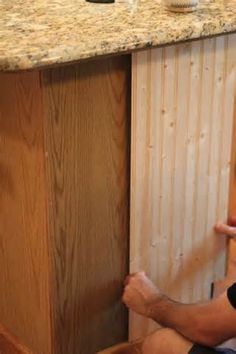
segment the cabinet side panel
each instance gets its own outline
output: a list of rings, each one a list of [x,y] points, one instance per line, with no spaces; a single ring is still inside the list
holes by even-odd
[[[48,271],[48,258],[46,220],[45,175],[44,171],[43,122],[40,82],[38,71],[33,73],[9,74],[0,74],[0,270],[0,321],[21,343],[29,348],[36,354],[51,354],[50,343],[50,321]]]
[[[47,144],[47,159],[49,188],[49,210],[54,276],[55,280],[53,301],[55,310],[54,314],[56,354],[93,354],[97,351],[127,339],[127,312],[121,302],[123,280],[128,271],[129,193],[130,89],[130,56],[122,57],[83,63],[69,67],[48,70],[44,75],[44,101],[47,108],[47,123],[45,127],[45,133]]]

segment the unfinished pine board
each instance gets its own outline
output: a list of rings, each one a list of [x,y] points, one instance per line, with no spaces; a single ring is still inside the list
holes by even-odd
[[[235,92],[236,34],[162,48],[148,50],[133,54],[132,105],[131,189],[131,213],[130,272],[145,270],[160,289],[175,299],[185,302],[192,302],[210,298],[211,283],[224,277],[226,265],[225,239],[215,236],[212,228],[216,220],[226,220],[228,209],[229,181],[232,140],[233,112]],[[134,339],[145,335],[155,328],[154,323],[130,313],[130,338]]]

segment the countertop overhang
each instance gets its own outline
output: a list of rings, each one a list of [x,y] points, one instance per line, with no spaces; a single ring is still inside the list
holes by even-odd
[[[29,0],[19,0],[13,3],[8,0],[1,0],[0,5],[0,71],[13,71],[33,69],[68,63],[90,58],[120,53],[130,52],[137,49],[166,45],[183,41],[223,34],[236,31],[236,0],[224,1],[202,1],[197,11],[190,14],[175,14],[168,11],[156,0],[118,0],[113,4],[94,4],[81,0],[39,0],[35,1]]]

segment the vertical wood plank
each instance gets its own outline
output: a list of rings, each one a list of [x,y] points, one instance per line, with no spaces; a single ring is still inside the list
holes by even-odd
[[[182,248],[183,246],[182,254],[185,255],[193,251],[193,237],[189,237],[189,235],[193,234],[194,226],[194,216],[196,204],[195,205],[196,195],[196,171],[197,169],[196,162],[198,158],[198,151],[196,142],[196,138],[198,134],[198,128],[199,126],[197,117],[199,113],[196,104],[196,100],[199,100],[201,93],[200,80],[202,61],[201,63],[200,55],[202,46],[200,41],[197,41],[194,46],[190,46],[189,51],[190,49],[189,87],[189,104],[187,114],[186,158],[186,176],[188,176],[185,181],[185,205],[184,228]],[[189,258],[182,256],[182,268],[181,272],[185,274],[185,282],[182,286],[182,300],[187,301],[192,295],[195,281],[194,276],[189,276],[188,273],[191,266],[192,275],[195,273],[193,269],[195,265],[193,262],[189,265]]]
[[[174,159],[173,157],[171,176],[172,182],[171,205],[171,216],[168,215],[169,223],[171,226],[171,233],[167,236],[169,240],[170,256],[173,260],[170,264],[169,271],[171,275],[170,281],[171,283],[168,287],[168,291],[171,291],[173,298],[181,298],[181,287],[177,287],[175,281],[183,270],[183,261],[184,257],[183,248],[184,222],[185,216],[185,212],[187,208],[185,194],[185,188],[187,176],[186,173],[186,155],[187,151],[186,146],[188,130],[189,100],[185,98],[185,104],[181,105],[180,103],[190,89],[190,82],[189,78],[190,70],[190,46],[176,47],[175,62],[176,71],[175,86],[176,87],[175,110],[173,117],[175,127],[174,136]],[[187,239],[184,240],[188,243]]]
[[[128,271],[129,198],[129,181],[130,83],[130,56],[125,56],[76,65],[69,67],[49,70],[43,73],[44,98],[46,115],[45,135],[46,141],[49,194],[49,212],[51,243],[51,254],[53,261],[53,292],[56,354],[92,354],[109,346],[127,339],[127,311],[121,303],[121,298],[124,278]]]
[[[8,330],[35,353],[47,354],[51,353],[51,341],[48,269],[48,263],[45,183],[42,105],[39,72],[20,74],[0,74],[0,270],[0,320]]]
[[[222,120],[224,116],[221,108],[225,105],[222,101],[224,98],[224,89],[226,73],[225,70],[227,65],[225,55],[227,50],[226,45],[227,42],[223,36],[215,40],[213,53],[214,57],[213,70],[214,72],[213,77],[213,84],[212,95],[210,103],[211,109],[211,120],[210,124],[211,133],[209,150],[208,169],[209,173],[208,186],[208,202],[211,201],[209,204],[206,227],[206,234],[210,233],[210,238],[212,235],[212,227],[218,218],[226,215],[227,211],[222,207],[218,201],[220,197],[220,192],[219,187],[221,180],[220,176],[221,170],[219,167],[221,160],[221,143],[225,138],[223,137]],[[212,280],[213,272],[216,272],[216,278],[221,278],[218,273],[220,269],[224,272],[225,266],[225,256],[224,252],[221,256],[213,249],[216,244],[208,243],[210,247],[207,251],[209,260],[209,264],[208,271],[205,276],[205,284],[209,284]],[[225,181],[226,185],[224,187],[223,191],[225,194],[225,189],[228,189],[229,178]],[[222,239],[222,245],[219,239],[219,243],[224,249],[225,245],[225,240]],[[222,200],[227,201],[224,194]],[[227,141],[231,144],[231,138]],[[232,125],[228,127],[232,130]],[[227,176],[229,176],[229,171],[227,171]],[[215,253],[218,257],[213,257]],[[230,154],[229,155],[225,158],[229,158]]]
[[[178,300],[190,302],[209,298],[211,283],[224,276],[226,263],[225,254],[225,239],[214,236],[213,225],[219,219],[225,219],[227,215],[230,170],[229,166],[232,132],[236,57],[235,53],[236,34],[184,44],[162,49],[160,48],[133,54],[133,83],[131,170],[131,251],[130,268],[132,272],[144,269],[163,291]],[[134,339],[147,334],[154,327],[150,322],[130,314],[130,338]]]

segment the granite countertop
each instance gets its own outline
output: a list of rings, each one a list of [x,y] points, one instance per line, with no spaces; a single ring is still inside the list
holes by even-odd
[[[236,31],[236,0],[217,0],[213,1],[203,0],[195,13],[187,14],[176,14],[169,12],[156,0],[116,0],[116,4],[96,4],[88,3],[83,0],[20,0],[14,1],[0,0],[0,71],[13,71],[37,68],[76,61],[103,55],[128,52],[136,49],[167,44],[214,35]]]

